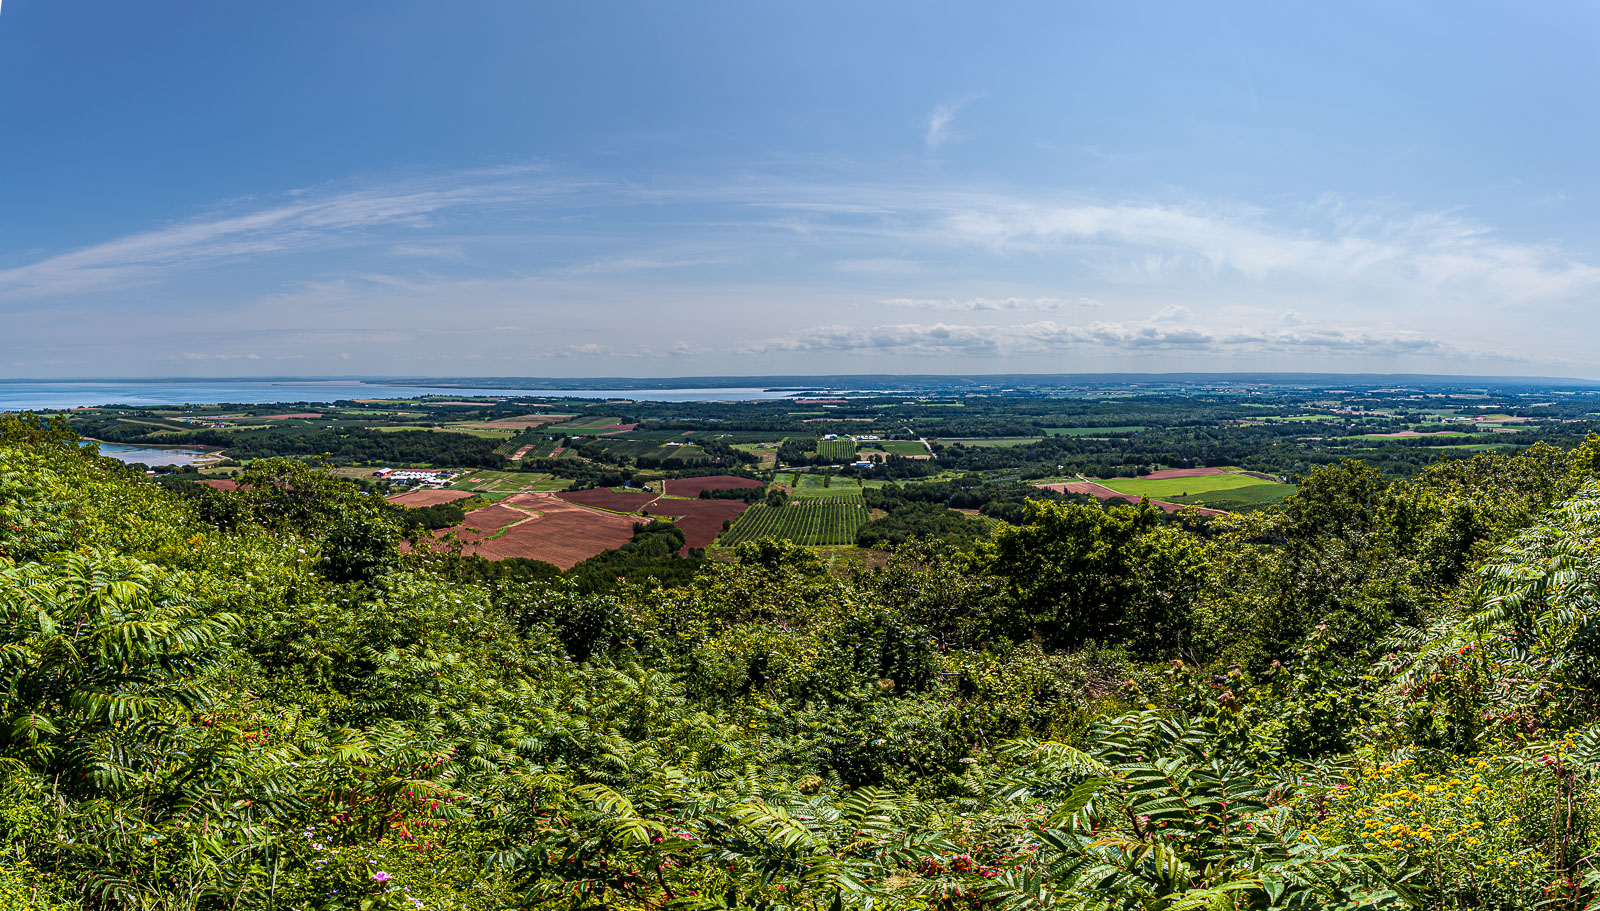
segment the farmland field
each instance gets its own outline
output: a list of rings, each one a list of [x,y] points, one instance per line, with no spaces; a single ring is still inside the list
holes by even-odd
[[[491,495],[532,491],[565,490],[572,482],[548,474],[533,472],[512,472],[482,469],[465,472],[450,485],[452,489],[469,491]]]
[[[551,429],[575,431],[595,431],[612,430],[624,428],[631,429],[633,425],[621,425],[618,418],[611,416],[582,416],[563,423],[552,425]]]
[[[1088,427],[1064,427],[1044,428],[1044,434],[1051,436],[1090,436],[1109,433],[1130,433],[1144,430],[1144,426],[1134,425],[1124,425],[1120,426]]]
[[[1436,445],[1424,447],[1433,450],[1446,450],[1476,452],[1513,450],[1520,448],[1519,444],[1511,443],[1475,443],[1473,444],[1456,444]]]
[[[928,456],[929,452],[927,448],[920,442],[913,440],[885,440],[864,444],[863,448],[871,448],[880,449],[891,455],[906,457]]]
[[[618,490],[607,488],[595,488],[577,491],[566,491],[557,495],[562,499],[571,503],[618,513],[636,513],[644,507],[652,503],[658,498],[658,494],[627,490]]]
[[[410,508],[422,508],[469,498],[473,496],[471,492],[456,490],[419,489],[387,497],[389,503]]]
[[[856,450],[855,442],[848,440],[818,441],[817,452],[823,458],[838,462],[849,461],[854,458]]]
[[[974,447],[1008,447],[1025,445],[1038,442],[1040,437],[1000,437],[978,438],[947,438],[937,441],[944,444],[957,444]]]
[[[1264,482],[1259,484],[1207,493],[1165,497],[1165,501],[1186,505],[1198,505],[1210,508],[1234,511],[1252,509],[1275,504],[1295,493],[1297,489],[1294,485]]]
[[[661,497],[648,508],[649,515],[672,518],[675,525],[685,534],[685,548],[704,548],[710,546],[722,531],[725,522],[732,523],[747,509],[747,504],[739,500],[690,499],[669,497]]]
[[[496,419],[488,421],[460,422],[459,426],[477,429],[520,431],[532,427],[536,427],[576,417],[572,414],[535,413]]]
[[[658,439],[636,439],[630,436],[621,438],[599,438],[593,445],[600,445],[608,455],[636,459],[647,458],[684,463],[706,462],[712,458],[698,445],[687,442],[679,442],[676,438],[671,442],[663,442]]]
[[[1348,439],[1373,440],[1378,441],[1400,439],[1438,439],[1461,438],[1472,436],[1473,434],[1457,431],[1434,431],[1428,432],[1406,431],[1400,431],[1391,433],[1376,433],[1359,435]]]
[[[445,429],[441,430],[430,426],[412,425],[374,425],[367,428],[374,431],[387,433],[413,431],[429,431],[441,433],[451,433],[488,439],[499,440],[507,440],[513,436],[514,431],[473,428],[447,425]]]
[[[561,445],[561,439],[545,439],[541,437],[517,447],[512,456],[517,459],[530,458],[549,458]]]
[[[796,498],[813,499],[858,496],[864,487],[882,487],[883,481],[837,476],[831,478],[831,483],[824,485],[824,476],[819,474],[797,473],[792,475],[790,483],[792,496]]]
[[[718,541],[724,545],[732,545],[767,537],[782,539],[804,546],[836,546],[852,544],[858,529],[867,521],[868,512],[862,499],[857,495],[818,499],[797,499],[784,506],[776,507],[759,504],[750,507]]]
[[[697,497],[702,490],[721,490],[754,488],[763,486],[763,482],[747,478],[725,475],[714,475],[699,477],[670,479],[663,482],[665,494],[678,497]]]
[[[770,468],[776,464],[776,450],[772,448],[765,448],[768,444],[746,443],[732,444],[732,448],[755,455],[759,459],[758,466],[762,468]]]
[[[676,497],[626,490],[600,488],[588,490],[565,492],[558,495],[562,501],[612,513],[638,513],[644,516],[672,519],[684,534],[686,548],[703,548],[709,546],[722,530],[724,522],[734,521],[746,508],[747,504],[739,500],[723,500]]]
[[[515,557],[542,560],[565,570],[592,556],[619,547],[632,539],[635,520],[568,503],[548,493],[518,493],[497,504],[471,512],[462,525],[436,533],[440,538],[452,533],[458,536],[465,552],[493,560]]]
[[[1257,486],[1288,487],[1241,473],[1221,473],[1194,477],[1174,477],[1153,479],[1118,478],[1102,479],[1097,482],[1120,493],[1164,499],[1170,499]]]

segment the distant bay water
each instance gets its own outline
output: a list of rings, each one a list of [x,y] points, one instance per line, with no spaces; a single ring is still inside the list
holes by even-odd
[[[773,400],[783,398],[791,393],[755,387],[735,388],[532,390],[391,384],[378,381],[285,379],[281,380],[0,380],[0,412],[65,409],[117,404],[140,406],[174,405],[257,404],[280,402],[328,402],[351,399],[403,399],[431,395],[470,397],[495,396],[537,396],[603,399],[618,398],[669,402]]]
[[[175,465],[181,466],[201,464],[215,456],[205,451],[180,447],[168,448],[145,447],[106,443],[99,443],[99,453],[126,463],[138,463],[150,466]]]

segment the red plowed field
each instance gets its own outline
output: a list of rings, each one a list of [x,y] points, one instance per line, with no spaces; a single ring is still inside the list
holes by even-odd
[[[238,482],[230,479],[208,479],[196,481],[195,483],[210,487],[219,490],[229,491],[237,489],[239,485]]]
[[[677,527],[685,534],[686,548],[707,548],[720,532],[724,522],[735,520],[749,505],[740,500],[727,500],[663,498],[656,501],[647,510],[653,516],[675,517]]]
[[[468,513],[459,529],[484,534],[491,534],[513,523],[528,517],[527,513],[505,506],[503,502]]]
[[[494,560],[516,557],[545,561],[565,570],[590,557],[621,546],[631,540],[636,519],[593,510],[567,502],[549,493],[520,493],[489,507],[470,513],[465,523],[455,529],[464,545],[463,552]]]
[[[619,512],[634,512],[657,499],[657,495],[650,493],[623,493],[604,488],[562,492],[556,495],[561,499],[574,504]]]
[[[471,492],[452,490],[415,490],[391,496],[386,498],[389,503],[410,508],[421,508],[437,505],[471,497]]]
[[[686,548],[703,548],[709,546],[722,529],[722,524],[739,516],[748,506],[742,501],[660,496],[644,493],[622,493],[606,489],[561,492],[556,496],[570,503],[620,512],[634,513],[643,510],[651,517],[671,517],[685,534]]]
[[[753,479],[724,475],[671,479],[665,481],[664,492],[670,496],[689,497],[697,497],[702,490],[748,489],[762,486],[762,482]]]

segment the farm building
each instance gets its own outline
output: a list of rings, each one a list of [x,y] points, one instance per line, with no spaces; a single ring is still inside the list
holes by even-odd
[[[443,484],[455,477],[457,472],[446,470],[411,469],[381,469],[373,473],[375,477],[386,480],[401,482],[414,482]]]

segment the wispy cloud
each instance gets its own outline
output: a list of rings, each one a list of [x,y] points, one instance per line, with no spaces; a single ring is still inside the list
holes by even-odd
[[[937,105],[930,114],[925,126],[923,138],[925,148],[930,151],[935,151],[953,137],[951,126],[958,112],[977,96],[965,96]]]
[[[794,180],[746,173],[713,181],[622,182],[512,167],[288,192],[0,269],[0,301],[10,342],[49,355],[81,350],[61,312],[72,307],[137,355],[256,351],[266,360],[310,351],[312,359],[488,354],[517,371],[531,357],[740,363],[725,354],[871,353],[910,357],[955,354],[1046,359],[1062,352],[1189,352],[1194,363],[1219,353],[1242,357],[1306,353],[1449,358],[1493,349],[1600,366],[1584,341],[1600,329],[1586,307],[1600,285],[1600,252],[1518,240],[1458,212],[1428,212],[1331,196],[1267,207],[1243,201],[1015,190],[908,177]],[[929,118],[931,144],[950,141],[959,100]],[[1188,307],[1153,318],[1125,318],[1171,302]],[[129,292],[151,306],[116,307]],[[1489,316],[1515,306],[1516,320]]]
[[[0,299],[83,293],[130,286],[151,280],[175,268],[309,249],[325,249],[334,243],[367,241],[358,232],[383,227],[426,227],[431,217],[456,209],[530,204],[557,189],[556,183],[534,180],[534,169],[519,168],[451,173],[440,177],[402,181],[375,187],[329,191],[297,191],[284,200],[248,212],[200,217],[55,255],[26,265],[0,270]],[[409,247],[412,255],[422,247]]]

